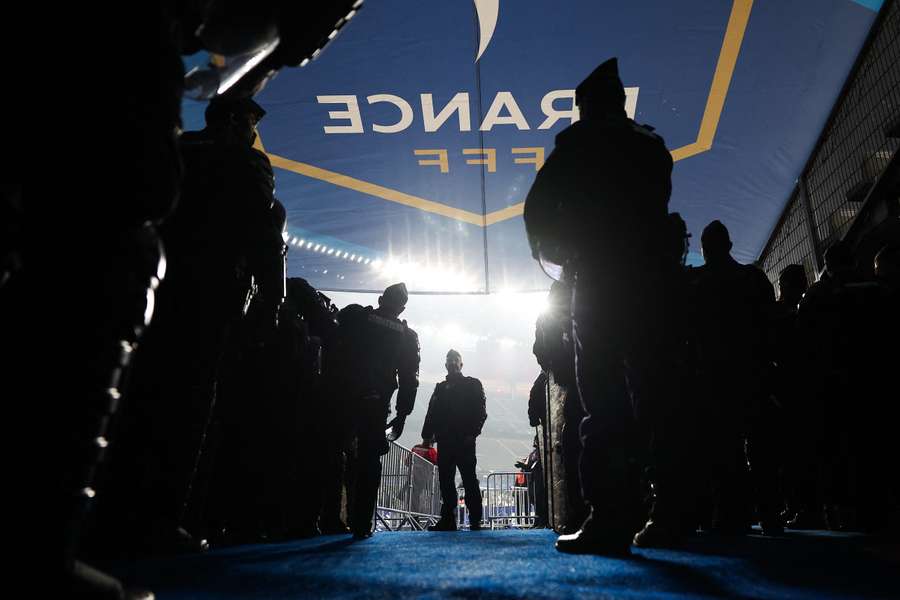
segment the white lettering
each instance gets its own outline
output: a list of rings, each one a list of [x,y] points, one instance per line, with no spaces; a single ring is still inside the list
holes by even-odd
[[[471,132],[470,93],[458,91],[436,114],[433,93],[419,93],[424,131],[430,133],[437,132],[451,120],[455,112],[460,132]],[[565,125],[577,122],[580,117],[580,112],[574,101],[575,91],[570,89],[548,91],[541,99],[540,108],[545,118],[536,129],[545,130],[558,126],[560,120]],[[347,109],[330,111],[328,115],[331,120],[345,120],[345,124],[323,126],[326,134],[364,133],[364,127],[357,95],[322,95],[316,97],[319,104],[341,104]],[[480,131],[491,131],[496,125],[514,125],[520,130],[529,130],[530,126],[510,91],[497,92],[479,127]],[[372,123],[371,130],[378,133],[392,134],[404,131],[411,126],[415,118],[414,107],[402,97],[391,94],[376,94],[365,97],[369,105],[384,102],[395,105],[400,111],[398,122],[391,124]],[[625,87],[625,109],[628,117],[634,120],[640,87]]]
[[[625,104],[625,110],[628,117],[634,119],[638,97],[639,87],[625,87],[625,93],[626,97]]]
[[[461,92],[454,95],[445,107],[439,112],[437,116],[434,115],[434,107],[432,94],[428,93],[420,94],[424,127],[425,132],[435,132],[449,119],[453,112],[458,112],[459,131],[471,131],[471,125],[469,95],[465,92]]]
[[[541,100],[541,109],[546,118],[537,129],[542,130],[548,129],[554,125],[558,120],[566,118],[572,123],[578,121],[580,116],[578,107],[575,104],[575,89],[567,90],[554,90],[547,93]],[[555,101],[562,99],[567,99],[571,101],[564,104],[571,107],[560,110],[555,109],[553,105]]]
[[[399,96],[388,94],[377,94],[368,96],[367,100],[369,104],[381,102],[385,102],[393,104],[400,109],[400,118],[398,122],[393,125],[388,125],[372,124],[373,131],[381,133],[397,133],[406,129],[413,123],[413,110],[409,103]]]
[[[480,127],[480,131],[489,131],[496,125],[501,125],[510,124],[515,125],[520,130],[530,130],[529,126],[517,104],[514,98],[510,92],[498,92],[495,97]],[[505,107],[509,114],[508,116],[499,117],[500,111]]]
[[[363,129],[360,111],[357,99],[355,95],[325,95],[316,97],[319,104],[345,104],[348,110],[342,111],[329,111],[329,119],[346,119],[350,121],[350,125],[330,126],[324,126],[324,130],[326,134],[334,134],[363,133]]]

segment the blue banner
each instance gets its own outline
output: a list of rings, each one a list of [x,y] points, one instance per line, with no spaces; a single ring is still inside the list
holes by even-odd
[[[665,138],[675,160],[671,209],[682,213],[693,235],[692,262],[699,262],[699,233],[710,220],[721,219],[731,231],[736,259],[749,263],[757,257],[789,196],[874,20],[877,3],[846,0],[698,0],[604,3],[585,0],[551,3],[538,0],[459,0],[443,2],[369,0],[324,52],[304,67],[282,70],[256,99],[269,112],[260,125],[260,141],[276,168],[276,193],[288,211],[289,276],[302,276],[319,288],[335,290],[377,290],[402,279],[414,292],[486,292],[547,289],[549,282],[530,257],[522,219],[522,204],[535,174],[554,147],[554,136],[577,118],[573,89],[599,62],[616,55],[627,94],[626,109],[638,122],[650,124]],[[202,128],[202,104],[185,104],[186,128]]]

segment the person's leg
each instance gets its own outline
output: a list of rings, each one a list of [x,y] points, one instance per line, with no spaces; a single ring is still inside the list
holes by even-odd
[[[341,507],[346,467],[346,459],[342,445],[339,440],[331,440],[327,443],[326,458],[322,480],[323,485],[319,521],[319,527],[322,533],[331,534],[347,532],[348,528],[341,518]]]
[[[456,529],[456,521],[455,514],[458,498],[455,483],[458,450],[455,446],[444,443],[438,446],[438,472],[442,503],[441,508],[441,518],[439,523],[434,526],[435,530]]]
[[[780,458],[782,455],[777,428],[781,416],[775,407],[765,403],[752,421],[746,444],[746,456],[750,466],[750,474],[757,501],[759,519],[764,535],[778,535],[783,533],[783,525],[778,518],[782,503],[779,493],[778,476]]]
[[[635,535],[633,544],[643,547],[668,547],[680,544],[684,536],[696,532],[698,501],[701,495],[701,462],[703,458],[697,447],[701,433],[697,422],[700,418],[693,387],[688,382],[690,375],[673,371],[670,375],[662,378],[662,382],[668,382],[669,392],[667,397],[660,395],[649,414],[645,413],[650,433],[649,454],[651,468],[652,500],[648,519],[642,530]]]
[[[577,290],[574,305],[577,380],[585,415],[580,428],[583,447],[579,467],[583,495],[590,508],[590,513],[577,534],[559,537],[556,545],[560,551],[581,553],[620,554],[628,553],[633,532],[628,524],[632,505],[639,500],[631,497],[632,487],[628,480],[628,454],[627,434],[633,415],[626,387],[624,367],[624,353],[620,338],[620,325],[611,322],[617,312],[612,298],[605,294],[582,294]],[[595,306],[606,305],[608,312],[596,313]]]
[[[563,463],[565,479],[566,503],[566,515],[563,532],[568,534],[576,532],[587,516],[588,510],[582,495],[579,472],[579,463],[582,447],[579,431],[579,425],[584,416],[577,390],[574,386],[567,391],[565,419],[561,437],[562,441]],[[569,406],[577,402],[577,408]]]
[[[372,520],[376,507],[378,491],[381,480],[381,456],[386,453],[388,446],[384,433],[386,425],[387,410],[375,414],[361,415],[357,431],[357,467],[351,510],[351,528],[355,538],[371,537],[372,531]]]
[[[465,492],[465,501],[469,514],[470,529],[480,529],[483,514],[482,509],[482,499],[478,479],[476,475],[476,461],[475,442],[474,440],[469,444],[464,445],[461,449],[458,464]]]

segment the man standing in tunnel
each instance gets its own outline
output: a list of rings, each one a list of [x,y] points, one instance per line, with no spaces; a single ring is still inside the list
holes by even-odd
[[[742,534],[751,530],[751,482],[758,486],[759,507],[764,533],[780,533],[781,526],[777,522],[777,451],[774,446],[774,425],[782,419],[767,387],[772,368],[768,344],[769,325],[775,306],[774,288],[762,270],[755,266],[740,264],[731,256],[732,242],[724,224],[715,219],[705,227],[701,236],[701,247],[705,264],[697,269],[692,298],[696,315],[695,323],[702,391],[701,427],[709,447],[707,468],[712,486],[714,505],[712,529],[722,534]]]
[[[356,444],[354,471],[349,510],[350,526],[355,539],[364,539],[372,536],[372,522],[381,475],[381,457],[390,450],[385,436],[386,422],[390,412],[390,399],[397,389],[396,416],[387,426],[391,428],[394,440],[401,435],[406,418],[413,410],[417,390],[420,358],[418,336],[399,316],[405,309],[409,294],[403,282],[388,287],[378,299],[378,309],[351,304],[338,313],[339,328],[336,371],[344,374],[348,380],[343,391],[348,402]]]
[[[481,530],[482,500],[476,472],[476,437],[480,434],[487,417],[485,392],[479,379],[462,375],[463,362],[460,353],[452,349],[447,352],[445,365],[448,373],[445,381],[438,383],[431,398],[422,431],[422,444],[429,447],[435,439],[439,445],[438,465],[442,502],[441,519],[428,529],[432,531],[456,531],[455,511],[458,500],[455,481],[457,467],[462,477],[471,530]]]
[[[664,283],[675,265],[667,265],[668,202],[671,190],[672,158],[663,141],[651,128],[629,120],[624,109],[625,94],[614,57],[600,65],[575,90],[581,119],[556,136],[556,147],[538,174],[526,200],[524,216],[532,254],[552,277],[570,282],[574,288],[572,305],[575,339],[577,382],[586,416],[581,425],[583,448],[580,462],[581,490],[591,510],[578,532],[560,537],[555,546],[562,552],[626,555],[637,528],[638,488],[630,475],[634,469],[631,449],[637,445],[633,403],[651,405],[658,402],[661,377],[657,370],[665,349],[658,344],[663,340]]]
[[[211,101],[205,111],[206,129],[183,133],[178,144],[185,171],[177,207],[160,227],[168,264],[165,285],[160,287],[153,329],[148,331],[142,353],[136,359],[128,388],[134,400],[120,415],[118,426],[122,432],[122,441],[110,464],[110,487],[107,501],[98,507],[97,543],[111,547],[131,548],[140,553],[166,553],[200,549],[205,545],[183,528],[211,415],[222,412],[216,403],[222,357],[235,329],[244,318],[251,299],[272,329],[284,294],[284,208],[274,196],[274,177],[268,156],[253,148],[257,124],[266,113],[253,99],[220,97]]]

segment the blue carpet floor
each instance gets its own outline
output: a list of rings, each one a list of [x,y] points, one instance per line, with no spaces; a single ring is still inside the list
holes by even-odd
[[[895,548],[878,545],[866,538],[847,534],[791,533],[781,538],[694,538],[683,550],[634,550],[630,560],[560,554],[552,548],[555,535],[549,530],[495,531],[440,533],[418,532],[379,532],[371,539],[353,543],[348,536],[326,536],[290,543],[236,547],[188,557],[148,560],[111,567],[123,579],[154,591],[159,599],[206,598],[224,599],[381,598],[667,598],[796,598],[809,599],[842,598],[900,598],[900,567]]]

